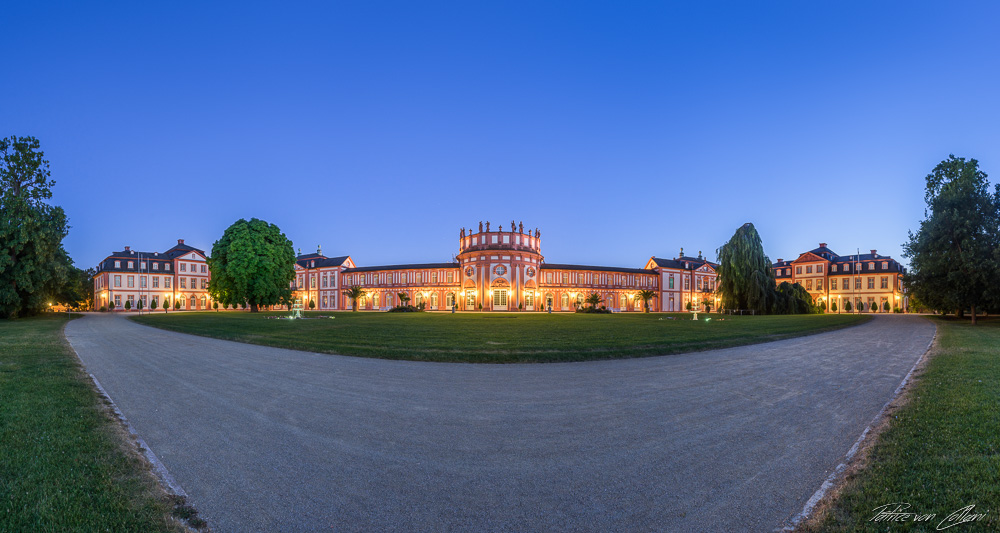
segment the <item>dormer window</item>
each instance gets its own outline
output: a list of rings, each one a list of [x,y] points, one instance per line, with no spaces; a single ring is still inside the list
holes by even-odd
[[[875,268],[875,264],[876,263],[873,262],[869,263],[869,268],[870,270],[874,270]]]
[[[115,262],[114,260],[114,267],[117,268],[121,268],[121,262],[120,260],[116,260]]]
[[[888,269],[888,263],[887,261],[883,261],[882,264],[882,268],[884,269]]]
[[[127,264],[127,268],[130,269],[134,268],[134,262],[132,261],[128,261]]]
[[[154,263],[156,262],[152,263],[152,269],[154,270],[158,270],[159,268],[159,263]]]
[[[170,270],[170,266],[172,266],[168,263],[165,263],[164,265],[164,269],[166,270]]]
[[[835,265],[831,265],[831,272],[837,272],[837,265],[833,264]]]

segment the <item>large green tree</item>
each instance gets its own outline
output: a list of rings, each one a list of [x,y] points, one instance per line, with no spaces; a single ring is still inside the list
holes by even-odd
[[[54,182],[38,140],[32,137],[12,137],[0,139],[0,318],[11,318],[33,314],[43,310],[52,299],[64,291],[71,276],[72,263],[62,245],[62,240],[68,233],[67,219],[63,210],[48,203]]]
[[[1000,281],[1000,267],[996,253],[1000,239],[1000,184],[991,193],[986,173],[980,171],[976,159],[950,157],[938,164],[926,178],[925,199],[927,206],[924,218],[917,233],[909,232],[909,240],[904,246],[903,255],[910,259],[911,267],[905,279],[908,287],[919,299],[935,309],[970,310],[972,324],[976,324],[977,311],[989,302],[990,294]]]
[[[752,310],[762,315],[771,312],[775,296],[775,280],[770,261],[764,252],[760,236],[752,223],[746,223],[737,230],[732,238],[717,251],[719,262],[718,274],[719,280],[718,291],[721,295],[722,307],[731,310]]]
[[[260,306],[287,304],[291,298],[290,284],[295,275],[294,270],[295,257],[292,242],[273,224],[254,218],[249,221],[242,218],[226,229],[222,237],[214,243],[211,256],[208,260],[211,276],[209,291],[213,298],[225,305],[240,305],[249,306],[251,312],[258,312]]]

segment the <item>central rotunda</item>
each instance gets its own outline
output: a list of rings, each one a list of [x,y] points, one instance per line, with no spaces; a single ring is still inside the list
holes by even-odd
[[[506,232],[502,224],[492,232],[488,221],[484,230],[482,221],[477,231],[461,229],[459,253],[456,257],[460,264],[461,294],[466,309],[474,309],[478,300],[480,310],[485,301],[489,309],[502,311],[519,309],[534,310],[539,300],[539,272],[543,257],[540,252],[540,232],[536,229],[525,233],[523,223],[516,225],[512,220]]]

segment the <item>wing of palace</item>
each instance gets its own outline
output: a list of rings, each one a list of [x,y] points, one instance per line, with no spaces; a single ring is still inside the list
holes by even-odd
[[[617,312],[642,312],[645,293],[651,312],[678,312],[702,307],[706,302],[718,310],[717,265],[701,256],[685,256],[682,248],[674,259],[651,257],[641,268],[577,265],[547,262],[541,252],[541,233],[513,223],[491,230],[489,221],[477,229],[460,229],[458,251],[453,262],[372,266],[358,266],[350,256],[326,257],[319,248],[316,253],[298,254],[292,286],[293,297],[306,308],[321,310],[350,310],[354,302],[343,293],[352,286],[362,287],[364,295],[357,301],[359,310],[386,310],[401,303],[402,295],[410,305],[422,305],[428,310],[492,311],[573,311],[595,293],[603,306]],[[120,311],[127,300],[134,310],[138,299],[147,310],[151,301],[181,304],[181,310],[207,310],[212,303],[206,287],[210,278],[205,252],[179,242],[165,253],[126,250],[112,253],[99,266],[94,281],[95,307],[113,304]],[[821,244],[820,248],[803,254],[794,261],[778,261],[773,267],[777,281],[800,282],[818,301],[890,302],[894,307],[906,304],[901,283],[902,267],[891,258],[874,254],[840,257]]]

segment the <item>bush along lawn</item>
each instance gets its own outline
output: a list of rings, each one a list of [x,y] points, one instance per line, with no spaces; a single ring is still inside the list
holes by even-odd
[[[309,351],[371,357],[450,362],[505,363],[528,362],[555,362],[662,355],[758,343],[827,331],[861,323],[870,317],[854,315],[730,316],[701,314],[696,322],[690,314],[663,315],[642,313],[605,315],[589,314],[503,313],[304,313],[305,320],[274,320],[267,317],[288,316],[288,312],[226,313],[205,312],[150,315],[132,318],[141,323],[174,331],[243,342]]]
[[[203,525],[180,500],[165,494],[119,422],[114,419],[61,334],[67,319],[64,314],[0,322],[0,532],[110,531],[173,532],[190,530],[173,516],[192,517],[191,526]]]
[[[1000,318],[981,319],[976,327],[963,320],[937,318],[938,341],[923,372],[913,386],[901,407],[890,415],[887,427],[862,460],[861,467],[846,479],[842,491],[827,511],[802,528],[807,531],[951,531],[960,532],[1000,530]]]

